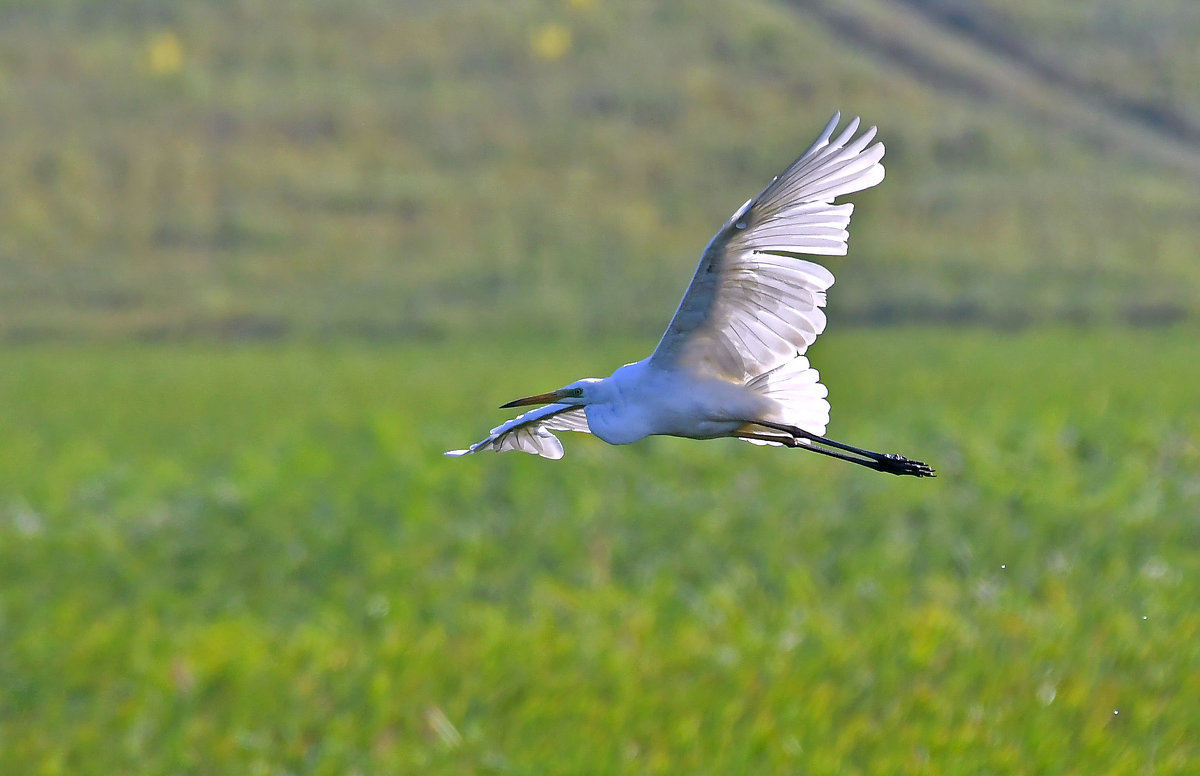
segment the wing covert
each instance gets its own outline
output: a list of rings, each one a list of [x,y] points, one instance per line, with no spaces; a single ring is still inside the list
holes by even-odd
[[[884,177],[882,142],[871,144],[876,132],[874,126],[855,138],[860,119],[854,118],[835,139],[832,135],[841,118],[836,113],[812,146],[756,196],[739,209],[709,243],[678,308],[650,360],[658,366],[684,366],[696,371],[742,382],[759,376],[804,353],[825,327],[825,291],[834,283],[833,275],[823,266],[800,258],[804,255],[845,255],[853,204],[832,204],[835,198],[877,185]]]

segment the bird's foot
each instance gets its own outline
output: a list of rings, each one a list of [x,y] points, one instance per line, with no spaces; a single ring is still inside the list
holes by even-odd
[[[906,475],[920,477],[937,477],[934,469],[924,462],[910,459],[899,454],[883,454],[878,460],[879,470],[896,475]]]

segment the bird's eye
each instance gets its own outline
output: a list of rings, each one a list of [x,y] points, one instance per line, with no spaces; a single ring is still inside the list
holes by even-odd
[[[581,388],[577,388],[572,390],[572,396],[577,397],[582,397],[585,391]]]

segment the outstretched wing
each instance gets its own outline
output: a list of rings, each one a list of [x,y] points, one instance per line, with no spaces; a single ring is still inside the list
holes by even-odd
[[[552,431],[572,431],[590,433],[584,407],[565,404],[549,404],[529,411],[493,429],[488,437],[466,449],[447,451],[446,456],[461,456],[484,450],[499,452],[517,450],[551,459],[561,459],[564,453],[562,444]]]
[[[651,357],[651,363],[666,367],[686,367],[696,372],[743,382],[770,371],[803,353],[825,328],[825,291],[835,280],[826,268],[800,258],[802,254],[845,255],[852,204],[833,205],[833,199],[877,185],[884,176],[882,143],[869,145],[875,134],[874,126],[851,141],[860,124],[857,117],[834,139],[830,139],[841,118],[836,113],[812,146],[758,195],[741,207],[708,244],[694,276],[663,337]]]

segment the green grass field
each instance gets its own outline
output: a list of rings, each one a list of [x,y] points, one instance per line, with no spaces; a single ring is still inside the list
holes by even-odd
[[[833,437],[925,458],[940,468],[938,480],[904,481],[802,453],[736,443],[656,439],[621,449],[569,434],[567,458],[556,463],[516,454],[450,460],[439,453],[475,439],[504,414],[491,407],[514,396],[608,369],[646,344],[610,343],[599,353],[492,341],[452,352],[440,346],[140,347],[37,346],[0,351],[0,772],[33,774],[144,773],[1187,773],[1200,757],[1200,622],[1193,583],[1200,571],[1200,412],[1193,330],[1048,331],[1015,335],[907,329],[828,334],[813,351],[834,396]]]
[[[0,758],[0,776],[12,774],[529,774],[1191,774],[1200,772],[1200,358],[1200,185],[1200,4],[1192,0],[903,0],[714,0],[699,4],[616,0],[195,0],[0,0]],[[931,482],[892,478],[796,451],[656,438],[621,450],[571,434],[563,462],[516,455],[443,458],[507,417],[496,405],[645,355],[713,230],[804,148],[836,109],[879,125],[888,179],[854,199],[849,257],[831,259],[830,330],[810,352],[833,394],[833,438],[930,461],[941,475]]]
[[[661,327],[706,241],[724,220],[805,148],[835,109],[879,125],[889,177],[881,187],[857,196],[851,260],[838,263],[837,306],[843,321],[1167,322],[1200,317],[1200,218],[1200,65],[1192,54],[1200,27],[1195,0],[1147,0],[1135,11],[1119,0],[1052,5],[1032,0],[958,4],[1065,72],[1020,78],[975,42],[909,31],[918,6],[956,5],[939,0],[803,2],[733,0],[659,5],[615,0],[352,0],[332,9],[322,2],[83,0],[0,2],[0,112],[11,117],[0,137],[0,340],[476,337],[481,316],[514,338],[552,325],[580,337],[594,331],[634,336]],[[1138,99],[1161,121],[1131,122],[1116,109],[1089,109],[1083,80]],[[832,28],[819,9],[829,6],[928,62],[916,70],[889,48]],[[1162,134],[1170,116],[1197,129],[1190,145]],[[1147,153],[1185,144],[1167,159]]]

